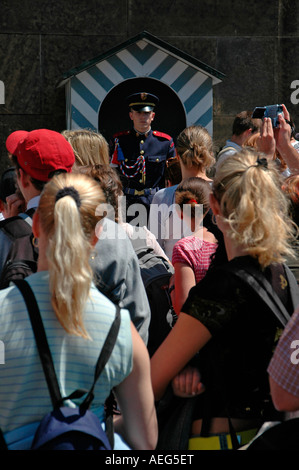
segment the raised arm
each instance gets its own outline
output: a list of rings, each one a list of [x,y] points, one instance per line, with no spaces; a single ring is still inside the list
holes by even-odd
[[[299,170],[299,154],[297,150],[292,146],[291,141],[291,128],[288,122],[290,117],[286,107],[283,105],[283,112],[284,116],[279,115],[279,126],[274,132],[276,143],[276,147],[281,156],[285,161],[292,174],[293,173],[297,173]]]

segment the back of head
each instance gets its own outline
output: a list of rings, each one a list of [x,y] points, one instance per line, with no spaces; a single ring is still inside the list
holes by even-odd
[[[31,181],[38,190],[42,190],[43,186],[47,182],[56,174],[62,172],[71,172],[75,160],[74,153],[71,146],[60,133],[47,129],[38,129],[25,133],[15,146],[12,159],[15,164],[18,172],[20,168],[31,177]]]
[[[209,182],[201,178],[196,177],[192,177],[184,180],[179,184],[176,190],[175,195],[175,201],[180,207],[183,211],[183,206],[187,204],[191,205],[191,217],[195,217],[195,205],[203,205],[203,215],[208,211],[210,207],[209,198],[211,191],[211,186]]]
[[[99,205],[106,202],[102,191],[97,182],[87,176],[79,174],[60,174],[46,184],[41,196],[37,212],[41,229],[47,236],[47,255],[52,303],[56,315],[64,328],[70,333],[88,337],[83,324],[82,313],[89,294],[93,274],[89,262],[91,250],[91,243],[95,232],[96,224],[103,218],[95,211]]]
[[[61,133],[71,145],[74,151],[75,157],[75,165],[80,166],[102,164],[109,165],[109,147],[107,142],[103,135],[97,132],[91,130],[85,129],[80,130],[66,130]]]
[[[169,183],[168,186],[172,186],[180,183],[182,179],[182,175],[181,170],[180,163],[177,157],[176,156],[171,158],[170,158],[166,161],[165,176],[165,181]]]
[[[263,122],[259,119],[252,119],[252,112],[248,111],[243,111],[236,115],[236,116],[233,123],[232,131],[233,135],[234,135],[238,136],[242,134],[247,130],[252,129],[253,133],[258,131],[262,123]]]
[[[183,130],[179,135],[176,142],[176,151],[183,165],[189,168],[194,166],[203,171],[210,168],[215,163],[215,159],[213,155],[213,145],[211,136],[205,128],[199,125],[195,126],[191,126]]]
[[[97,181],[100,186],[102,190],[107,203],[107,216],[113,220],[117,223],[121,220],[121,213],[119,209],[119,198],[123,196],[122,184],[118,175],[115,169],[109,166],[105,165],[91,165],[79,168],[78,169],[79,172],[85,174],[90,177]]]
[[[257,258],[261,266],[265,267],[271,263],[284,261],[286,257],[293,254],[291,246],[293,241],[294,227],[288,215],[288,202],[280,187],[279,175],[273,162],[268,162],[263,156],[259,156],[255,150],[246,148],[222,162],[217,169],[212,186],[214,195],[220,205],[222,215],[229,226],[229,236],[244,248],[249,255]]]
[[[1,174],[0,181],[0,198],[2,202],[6,203],[6,198],[16,192],[16,172],[15,167],[11,167],[7,169]]]

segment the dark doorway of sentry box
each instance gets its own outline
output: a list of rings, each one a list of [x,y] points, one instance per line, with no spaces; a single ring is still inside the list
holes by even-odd
[[[152,129],[166,133],[172,136],[175,142],[177,136],[186,126],[186,116],[184,108],[176,93],[167,85],[155,79],[144,77],[140,77],[126,80],[113,88],[104,99],[99,112],[99,122],[98,129],[105,137],[109,142],[114,133],[131,129],[132,123],[129,117],[129,111],[126,105],[126,97],[133,93],[140,92],[146,92],[151,93],[159,97],[159,104],[156,109],[155,119],[152,124]]]

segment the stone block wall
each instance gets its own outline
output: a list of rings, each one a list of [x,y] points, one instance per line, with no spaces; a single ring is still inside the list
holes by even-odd
[[[4,84],[5,100],[3,105],[0,97],[0,171],[8,164],[5,146],[5,141],[9,133],[17,129],[31,129],[45,127],[59,131],[65,129],[65,89],[56,87],[64,72],[86,61],[103,53],[145,30],[225,74],[226,78],[214,88],[214,139],[216,147],[222,145],[230,134],[232,122],[237,112],[259,106],[281,102],[286,104],[299,128],[299,107],[297,103],[296,90],[299,86],[299,74],[297,65],[299,25],[298,20],[298,0],[253,0],[249,2],[233,0],[161,0],[157,3],[143,0],[94,0],[87,2],[81,0],[41,1],[25,0],[0,0],[0,81]]]

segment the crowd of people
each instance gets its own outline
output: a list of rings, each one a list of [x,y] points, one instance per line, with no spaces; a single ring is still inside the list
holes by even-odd
[[[120,306],[121,324],[114,349],[95,388],[91,408],[104,428],[106,402],[112,389],[115,400],[115,450],[138,450],[161,449],[161,440],[171,442],[177,428],[165,420],[165,408],[170,421],[187,404],[193,407],[183,438],[185,450],[233,449],[247,447],[264,423],[287,420],[299,409],[299,266],[298,238],[299,172],[299,154],[294,125],[285,106],[278,118],[279,126],[273,127],[271,118],[253,119],[248,111],[240,112],[234,120],[232,134],[218,155],[213,152],[213,141],[207,130],[199,125],[188,126],[175,139],[151,128],[159,98],[148,93],[137,93],[128,97],[129,114],[134,129],[116,134],[109,143],[99,132],[88,130],[66,130],[61,133],[46,129],[13,132],[5,141],[11,165],[2,175],[0,181],[0,277],[12,264],[13,255],[17,262],[10,281],[23,276],[34,293],[49,342],[61,394],[68,397],[75,389],[90,389],[98,355],[114,319],[116,306]],[[40,361],[25,302],[17,286],[4,279],[0,294],[0,339],[5,347],[5,363],[0,365],[0,430],[9,449],[30,449],[37,428],[42,418],[51,408],[51,400]],[[174,269],[167,288],[176,319],[170,331],[151,357],[148,348],[151,308],[132,240],[142,236],[148,250],[167,261]],[[24,252],[16,253],[20,240],[32,250],[32,273],[21,275],[17,268],[26,261]],[[74,397],[67,402],[69,407],[78,406]],[[164,403],[163,427],[159,412]],[[134,219],[139,210],[143,217]],[[18,228],[18,237],[11,227]]]

